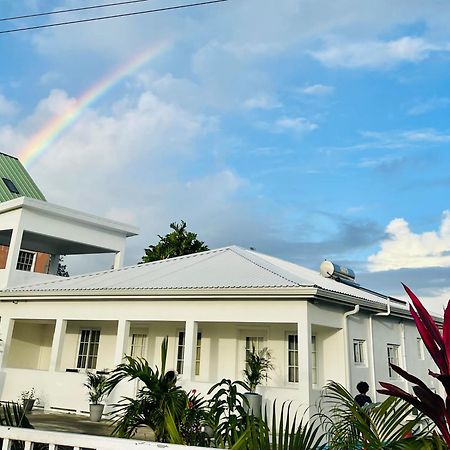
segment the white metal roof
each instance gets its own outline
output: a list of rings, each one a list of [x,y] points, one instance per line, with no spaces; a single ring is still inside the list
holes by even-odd
[[[222,248],[180,257],[126,267],[121,269],[105,271],[59,279],[42,283],[11,288],[7,293],[28,294],[45,292],[51,295],[70,292],[79,292],[118,291],[166,290],[193,289],[191,290],[239,288],[243,289],[266,288],[297,288],[314,287],[378,303],[386,303],[386,296],[379,295],[323,277],[319,273],[301,266],[273,257],[235,246]]]

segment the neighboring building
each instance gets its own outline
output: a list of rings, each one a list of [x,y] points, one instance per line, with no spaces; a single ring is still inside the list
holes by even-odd
[[[197,388],[204,393],[221,378],[241,379],[247,349],[267,347],[273,352],[275,368],[261,391],[266,399],[292,400],[298,404],[311,405],[317,400],[322,386],[329,378],[341,382],[351,390],[361,379],[370,382],[372,398],[376,397],[375,388],[379,380],[388,380],[407,389],[406,383],[389,369],[388,362],[393,362],[422,377],[433,365],[420,340],[405,303],[332,278],[283,260],[234,246],[151,263],[122,268],[125,239],[138,231],[133,227],[54,205],[41,200],[21,197],[0,203],[0,235],[7,237],[10,250],[5,268],[0,271],[1,293],[0,352],[1,366],[0,400],[15,400],[21,391],[35,387],[43,408],[70,411],[87,411],[88,403],[84,383],[86,370],[110,370],[122,361],[124,354],[147,358],[152,365],[160,363],[160,343],[167,335],[169,339],[168,367],[177,370],[184,388]],[[61,254],[113,253],[115,269],[65,278],[16,270],[21,248],[52,255],[52,262]],[[115,401],[121,395],[134,395],[135,383],[123,383],[110,400]]]
[[[34,198],[38,200],[45,201],[44,196],[23,166],[18,159],[4,153],[0,153],[0,203],[22,197]],[[21,249],[17,264],[19,270],[42,273],[49,273],[50,265],[50,255],[43,253],[35,252],[31,252],[25,249]],[[5,244],[3,239],[0,245],[0,270],[5,268],[8,254],[9,247]]]

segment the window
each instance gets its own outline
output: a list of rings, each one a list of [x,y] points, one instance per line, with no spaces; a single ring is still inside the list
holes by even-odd
[[[393,344],[388,344],[387,347],[388,363],[388,370],[389,378],[393,379],[397,379],[398,378],[398,374],[393,370],[389,364],[399,365],[399,345]]]
[[[77,368],[88,369],[96,369],[98,351],[100,334],[100,329],[82,329],[80,333],[80,342],[77,361]]]
[[[422,338],[417,338],[417,345],[418,357],[420,360],[424,360],[425,359],[424,350],[424,346]]]
[[[146,350],[147,334],[134,333],[132,334],[131,345],[131,356],[135,358],[137,357],[141,358],[145,357],[146,353]]]
[[[263,348],[264,339],[263,337],[259,337],[247,336],[246,339],[246,345],[245,350],[246,350],[245,354],[247,359],[247,357],[248,353],[252,353],[253,351],[258,352]]]
[[[177,357],[176,370],[179,374],[183,374],[184,357],[185,343],[185,332],[181,330],[178,334],[178,338]]]
[[[16,269],[18,270],[29,271],[33,271],[34,267],[36,253],[28,251],[20,250],[19,253]]]
[[[19,190],[17,188],[11,180],[6,178],[2,177],[3,182],[11,193],[20,194]]]
[[[364,365],[366,361],[365,358],[365,341],[363,340],[356,339],[354,340],[353,341],[353,356],[355,365]]]
[[[295,334],[289,334],[288,337],[288,382],[293,382],[297,383],[299,380],[299,376],[298,353],[298,336]]]
[[[316,340],[316,336],[312,335],[311,338],[311,375],[312,383],[313,385],[317,385],[318,381],[317,368],[317,357]]]
[[[176,365],[176,370],[179,374],[183,374],[184,357],[185,347],[185,332],[181,330],[178,334],[177,360]],[[197,337],[196,349],[195,358],[195,375],[200,375],[200,367],[201,345],[201,332],[197,332]]]
[[[196,350],[195,367],[195,375],[200,375],[200,371],[201,351],[201,333],[199,332],[198,331],[197,336]]]

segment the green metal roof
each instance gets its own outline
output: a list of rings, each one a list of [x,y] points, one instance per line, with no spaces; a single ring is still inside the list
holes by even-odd
[[[10,200],[21,197],[27,197],[36,199],[46,201],[44,196],[21,163],[17,158],[0,152],[0,202],[4,202]],[[12,189],[8,188],[7,184],[9,184]],[[18,193],[13,192],[16,189]],[[11,184],[6,180],[10,180]]]

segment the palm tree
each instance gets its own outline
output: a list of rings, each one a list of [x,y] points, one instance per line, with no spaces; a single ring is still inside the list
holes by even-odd
[[[128,438],[134,435],[140,425],[147,425],[154,431],[156,440],[160,442],[167,442],[168,436],[165,426],[165,416],[169,412],[178,426],[181,416],[186,406],[187,394],[182,388],[176,385],[177,376],[174,371],[165,372],[168,340],[166,336],[161,346],[161,369],[150,367],[148,361],[143,358],[134,358],[130,356],[125,356],[125,362],[119,365],[112,372],[108,382],[108,391],[110,392],[123,380],[140,380],[142,386],[138,391],[136,398],[125,397],[115,406],[114,415],[115,427],[113,431],[114,435]]]

